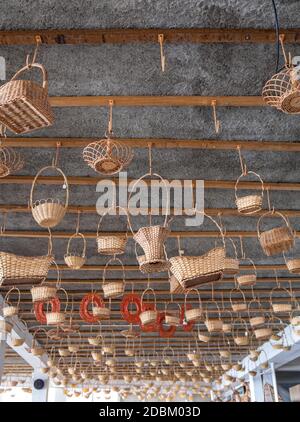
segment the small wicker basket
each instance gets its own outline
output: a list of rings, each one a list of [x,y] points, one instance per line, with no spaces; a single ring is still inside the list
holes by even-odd
[[[66,254],[64,255],[64,259],[67,266],[72,269],[74,270],[78,270],[79,269],[85,264],[86,260],[86,240],[83,234],[79,232],[78,232],[73,235],[72,235],[68,241],[67,250]],[[83,242],[83,249],[81,254],[75,253],[70,252],[70,249],[71,241],[76,238],[81,238]]]
[[[52,312],[53,311],[49,312],[48,311],[45,313],[46,317],[46,321],[47,325],[53,326],[57,326],[62,325],[65,321],[66,317],[66,313],[68,304],[68,295],[65,289],[64,289],[60,287],[57,291],[57,294],[60,290],[61,291],[65,294],[66,298],[66,303],[64,311]]]
[[[232,310],[237,313],[242,312],[246,312],[247,310],[247,305],[244,294],[240,288],[235,288],[231,290],[230,295],[230,299]],[[242,299],[241,303],[240,301],[233,300],[232,295],[233,293],[241,295]]]
[[[115,257],[114,257],[110,259],[109,260],[105,266],[103,273],[103,284],[102,286],[105,298],[116,298],[121,296],[124,294],[125,284],[125,271],[124,266],[122,262],[119,258]],[[119,262],[121,266],[123,277],[122,281],[120,281],[106,282],[106,274],[108,266],[113,262]]]
[[[141,299],[141,307],[142,311],[139,316],[142,326],[146,326],[154,323],[158,320],[157,319],[158,314],[156,308],[156,296],[154,291],[152,288],[148,287],[142,294]],[[145,306],[144,297],[146,293],[148,293],[146,294],[152,293],[154,298],[154,309],[149,309]]]
[[[92,309],[92,314],[100,320],[110,319],[111,313],[111,312],[110,308],[95,306],[93,306]]]
[[[274,313],[291,313],[293,306],[293,299],[292,295],[287,289],[279,287],[274,287],[276,288],[273,288],[270,294],[270,303]],[[290,301],[287,302],[285,301],[280,300],[280,298],[277,298],[275,303],[273,297],[275,292],[277,292],[283,294],[287,294],[289,297]]]
[[[179,326],[180,324],[180,322],[181,308],[179,304],[175,304],[178,308],[178,310],[177,311],[173,309],[173,310],[170,309],[170,305],[172,305],[172,302],[169,302],[166,306],[165,320],[166,324],[175,326]]]
[[[223,323],[220,317],[220,310],[217,302],[215,301],[209,301],[205,304],[207,305],[210,303],[216,306],[216,310],[211,311],[213,310],[206,308],[206,317],[204,322],[209,333],[220,332],[222,332],[223,328]],[[209,315],[212,314],[210,313],[217,314],[217,317]]]
[[[240,271],[235,277],[236,282],[237,282],[240,287],[246,287],[250,286],[250,287],[254,286],[257,280],[257,272],[256,267],[253,261],[249,258],[243,258],[240,260],[240,264],[243,262],[247,262],[253,268],[250,270],[243,270],[242,266],[241,268],[240,266]]]
[[[99,254],[108,255],[113,255],[124,254],[126,247],[128,238],[126,229],[126,234],[121,236],[112,234],[106,235],[100,234],[100,227],[103,221],[103,219],[108,213],[109,215],[110,210],[114,210],[119,209],[119,211],[123,210],[127,216],[127,211],[123,208],[119,206],[111,207],[101,216],[98,224],[97,231],[97,235],[96,239],[98,251]]]
[[[257,228],[258,238],[260,242],[262,248],[264,252],[267,256],[271,256],[285,252],[289,251],[294,245],[295,241],[295,234],[291,227],[287,218],[281,213],[273,211],[269,211],[260,217],[257,224]],[[281,218],[285,222],[285,226],[276,227],[261,233],[260,226],[261,222],[265,217],[275,214]]]
[[[249,302],[248,309],[249,322],[252,328],[255,328],[261,326],[265,324],[265,317],[262,310],[261,304],[258,299],[253,299],[253,300]],[[260,315],[251,316],[250,309],[251,311],[251,305],[254,305],[252,304],[257,304],[259,308],[255,308],[256,312],[255,313]]]
[[[21,68],[13,77],[10,81],[0,87],[0,122],[16,134],[23,134],[52,125],[54,121],[53,113],[48,100],[48,84],[47,73],[44,67],[36,62]],[[36,83],[30,80],[25,80],[17,79],[23,72],[37,67],[42,73],[43,79],[42,85]]]
[[[66,212],[68,207],[69,195],[69,190],[67,178],[62,170],[56,166],[54,165],[44,167],[38,172],[33,181],[30,194],[30,205],[33,217],[38,224],[42,227],[47,228],[52,228],[56,226],[60,223],[64,216]],[[41,199],[34,202],[33,197],[34,189],[40,175],[44,172],[50,169],[54,170],[62,176],[63,180],[63,186],[66,190],[66,197],[64,205],[58,198]]]
[[[242,173],[237,180],[235,186],[235,191],[236,203],[239,213],[247,215],[256,213],[262,209],[263,199],[264,187],[263,182],[260,176],[256,173],[252,171],[248,171],[246,174]],[[250,174],[256,176],[259,180],[261,184],[261,192],[255,194],[244,196],[238,197],[238,186],[242,178]]]
[[[249,334],[248,330],[247,325],[244,319],[240,318],[239,318],[234,321],[233,337],[234,341],[237,346],[245,346],[249,345]],[[242,330],[241,326],[242,327],[244,328]]]
[[[202,308],[200,296],[199,292],[197,289],[193,288],[188,290],[185,295],[184,306],[185,311],[184,316],[186,322],[197,321],[202,317]],[[187,299],[188,295],[193,292],[196,292],[198,305],[196,307],[194,306],[190,309],[188,309],[187,304]]]
[[[18,315],[20,302],[20,290],[16,287],[12,287],[6,294],[4,300],[3,310],[3,314],[4,318],[11,317]],[[18,298],[16,303],[9,301],[9,297],[12,292],[15,292],[13,291],[17,292]]]
[[[255,328],[254,331],[255,336],[257,340],[269,340],[272,334],[272,329],[268,327],[262,327],[260,328]]]
[[[57,275],[57,281],[55,286],[51,285],[47,285],[42,283],[41,285],[32,287],[31,290],[31,294],[33,303],[40,302],[46,302],[56,297],[58,288],[60,287],[60,272],[56,263],[56,262],[53,261],[54,266],[56,267]]]

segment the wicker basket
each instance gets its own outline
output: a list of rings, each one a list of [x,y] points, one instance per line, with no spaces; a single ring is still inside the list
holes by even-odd
[[[293,301],[292,295],[287,289],[279,287],[274,287],[276,288],[273,288],[270,294],[270,303],[274,313],[289,313],[291,312],[293,307],[292,304],[292,299]],[[280,301],[280,298],[277,299],[278,303],[274,302],[273,296],[276,291],[282,294],[287,294],[289,297],[290,301],[288,302],[284,302]]]
[[[248,270],[243,270],[243,267],[240,267],[240,273],[235,276],[235,279],[239,286],[242,287],[254,286],[257,280],[257,272],[256,267],[253,261],[249,258],[242,258],[240,261],[240,265],[242,262],[246,262],[254,269]]]
[[[269,106],[274,107],[288,114],[300,114],[300,85],[296,75],[297,75],[297,69],[289,66],[285,65],[284,69],[274,75],[271,79],[267,81],[263,89],[262,94],[264,100]]]
[[[286,266],[290,273],[295,274],[299,274],[300,272],[300,259],[298,258],[290,259],[286,259],[285,257]]]
[[[172,273],[180,283],[184,289],[195,287],[210,282],[214,282],[222,279],[225,262],[225,247],[216,247],[201,256],[177,256],[170,259],[171,268],[170,269]]]
[[[263,328],[258,328],[254,329],[254,333],[257,340],[268,340],[272,334],[272,329],[268,327],[261,327]]]
[[[86,240],[83,234],[78,232],[73,235],[70,238],[68,242],[67,248],[67,252],[64,256],[64,260],[67,266],[72,269],[74,270],[78,270],[79,269],[85,264],[86,260]],[[70,252],[70,249],[71,241],[76,238],[81,238],[83,241],[83,249],[81,254],[80,255],[75,253]]]
[[[259,218],[257,225],[258,238],[260,242],[262,248],[264,252],[267,256],[270,256],[283,253],[289,251],[294,245],[295,239],[295,235],[291,227],[287,218],[282,214],[278,212],[269,211]],[[260,224],[263,218],[274,213],[284,220],[285,224],[284,226],[278,227],[262,232],[260,230]]]
[[[157,226],[144,227],[140,228],[133,238],[142,248],[144,252],[144,255],[138,256],[136,247],[135,249],[137,258],[140,268],[141,272],[145,273],[162,272],[166,271],[170,268],[170,264],[165,255],[164,243],[169,234],[169,229],[163,226]]]
[[[20,69],[13,77],[10,81],[0,87],[0,122],[7,127],[13,132],[17,134],[22,134],[53,125],[54,120],[53,113],[48,100],[48,86],[47,73],[45,69],[41,64],[34,63]],[[34,81],[17,79],[23,72],[32,68],[38,68],[42,72],[43,80],[42,86]]]
[[[0,285],[6,286],[11,285],[25,285],[39,284],[46,278],[52,262],[53,262],[53,256],[51,255],[36,257],[19,256],[11,253],[0,252]]]
[[[170,308],[170,304],[171,306],[172,302],[169,302],[166,307],[165,320],[166,324],[175,326],[179,326],[180,324],[180,322],[181,308],[179,304],[175,304],[178,308],[177,312],[173,309],[172,311]]]
[[[96,306],[93,306],[92,308],[92,312],[93,316],[97,317],[99,320],[110,319],[111,312],[109,308]]]
[[[122,262],[119,258],[115,257],[114,257],[110,259],[109,260],[105,266],[103,273],[103,286],[102,286],[105,298],[114,298],[122,296],[124,294],[125,284],[125,271],[124,266]],[[113,262],[119,262],[122,268],[123,280],[121,281],[106,282],[106,274],[108,266]]]
[[[65,292],[64,293],[66,297],[66,303],[64,311],[52,312],[45,312],[46,320],[47,325],[54,326],[52,325],[57,326],[62,325],[65,321],[66,317],[66,313],[68,304],[68,295],[65,289],[61,288],[60,287],[57,291],[57,295],[59,291]]]
[[[41,302],[41,301],[45,302],[50,300],[56,297],[57,290],[57,286],[43,285],[39,286],[36,286],[31,289],[32,301],[35,302]]]
[[[3,178],[20,170],[24,167],[24,160],[22,156],[16,151],[14,149],[3,146],[2,139],[5,140],[6,136],[6,129],[0,123],[0,178]]]
[[[255,328],[265,324],[265,317],[263,314],[263,312],[259,300],[255,299],[253,299],[253,300],[249,302],[248,309],[249,322],[252,328]],[[250,314],[251,306],[251,305],[256,304],[259,305],[257,306],[259,307],[254,309],[261,315],[256,315],[253,317],[251,317],[251,312]]]
[[[242,173],[237,180],[235,185],[235,189],[236,205],[239,213],[247,215],[256,213],[262,209],[263,199],[264,187],[263,182],[260,176],[256,173],[252,171],[248,171],[246,174]],[[242,178],[250,174],[256,176],[259,180],[261,184],[261,192],[256,194],[249,195],[240,197],[238,197],[238,186]]]
[[[11,346],[14,347],[19,347],[23,345],[25,341],[25,339],[23,338],[17,338],[13,337],[12,339],[11,337]]]
[[[32,213],[35,220],[41,227],[48,228],[52,228],[56,226],[60,223],[64,216],[66,212],[68,207],[69,195],[69,190],[67,178],[62,170],[56,166],[45,166],[38,172],[33,181],[30,194],[30,205]],[[63,180],[63,185],[66,190],[66,198],[64,204],[57,198],[42,199],[34,202],[33,197],[34,189],[40,175],[44,172],[50,169],[54,170],[62,176]]]
[[[247,311],[247,304],[246,302],[244,293],[239,288],[235,288],[231,290],[230,295],[230,299],[232,310],[237,313],[239,312],[243,312]],[[242,297],[242,302],[237,302],[232,299],[232,292],[240,294]]]
[[[184,314],[184,318],[187,323],[193,321],[198,321],[202,316],[202,306],[199,292],[197,289],[193,288],[188,290],[185,295],[184,304],[185,313]],[[198,305],[195,308],[195,306],[190,309],[188,309],[187,305],[187,301],[188,295],[193,292],[196,292]]]
[[[179,282],[174,275],[169,275],[170,291],[171,294],[181,294],[185,292],[185,290]]]
[[[3,313],[4,318],[11,317],[17,315],[18,315],[20,302],[20,291],[18,288],[14,287],[12,287],[6,294],[4,298]],[[9,299],[10,294],[15,291],[16,291],[18,296],[18,298],[16,303],[12,303]]]
[[[215,301],[209,301],[205,304],[211,303],[216,306],[216,311],[212,311],[207,308],[206,311],[206,317],[204,322],[207,329],[209,333],[220,332],[223,330],[223,323],[220,317],[220,310],[217,302]],[[210,313],[217,313],[218,317],[214,317],[210,316]]]
[[[247,325],[244,319],[240,318],[239,318],[235,320],[233,332],[233,337],[234,341],[237,346],[245,346],[249,345],[249,335]],[[240,327],[239,329],[240,324],[243,328],[244,327],[242,332]]]
[[[39,332],[44,332],[47,336],[47,333],[45,329],[43,328],[38,328],[34,333],[33,335],[31,349],[30,347],[30,352],[35,356],[42,356],[45,352],[44,348],[42,347],[37,343],[36,336]]]
[[[149,287],[145,290],[144,290],[141,296],[141,307],[142,311],[139,316],[140,320],[142,326],[146,326],[151,324],[156,323],[158,315],[156,307],[156,296],[154,290]],[[151,293],[153,294],[154,302],[154,308],[149,310],[144,301],[144,297],[147,292],[147,294]]]
[[[97,235],[96,239],[98,251],[99,254],[108,255],[116,255],[125,253],[128,238],[126,230],[126,234],[121,236],[117,235],[100,235],[100,227],[102,223],[104,217],[108,214],[110,210],[114,210],[118,209],[120,210],[124,210],[127,215],[127,211],[121,207],[117,206],[115,207],[110,207],[101,217],[98,224],[97,231]]]
[[[102,335],[98,335],[95,337],[89,336],[88,338],[88,342],[90,345],[97,346],[101,345],[103,341],[103,339]]]

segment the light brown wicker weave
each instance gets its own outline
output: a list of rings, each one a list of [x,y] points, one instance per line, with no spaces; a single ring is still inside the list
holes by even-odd
[[[179,294],[184,293],[185,290],[179,282],[174,275],[170,275],[169,273],[170,292],[172,294]]]
[[[156,322],[157,318],[156,299],[155,291],[151,288],[149,287],[145,290],[144,290],[141,296],[141,305],[142,311],[139,316],[140,317],[141,325],[146,326],[155,322]],[[144,297],[146,293],[148,296],[150,292],[151,293],[152,293],[154,300],[154,309],[145,309]]]
[[[11,317],[17,315],[18,315],[21,295],[20,294],[20,290],[16,287],[12,287],[6,294],[4,298],[3,310],[3,314],[4,318]],[[13,302],[9,300],[9,298],[12,292],[17,292],[18,298],[16,303],[13,303]]]
[[[6,333],[10,333],[12,329],[12,327],[13,327],[11,323],[10,323],[5,320],[0,320],[0,332]]]
[[[54,121],[53,113],[48,100],[48,84],[47,73],[45,69],[41,64],[35,63],[20,69],[13,77],[10,81],[0,87],[0,122],[16,134],[22,134],[46,127],[52,125]],[[33,68],[37,68],[42,72],[43,80],[42,85],[36,83],[30,80],[22,80],[18,78],[23,72]]]
[[[122,262],[119,258],[115,257],[109,259],[109,260],[105,266],[103,273],[103,284],[102,286],[105,298],[114,298],[122,296],[124,292],[125,286],[125,271],[124,266]],[[108,266],[113,262],[117,262],[121,265],[123,278],[122,281],[120,281],[106,282],[106,274]]]
[[[270,294],[270,303],[274,313],[289,313],[292,311],[293,299],[291,292],[289,292],[286,288],[276,287],[274,288],[273,288]],[[282,294],[288,295],[288,301],[284,301],[280,298],[273,299],[274,293],[276,292]],[[287,299],[286,296],[285,299]]]
[[[202,306],[199,292],[197,289],[193,288],[187,291],[185,295],[184,304],[185,313],[184,314],[184,318],[186,322],[194,321],[198,321],[202,316]],[[197,305],[191,305],[191,309],[188,309],[187,304],[187,299],[189,294],[195,292],[196,292],[197,298]]]
[[[253,300],[249,302],[248,309],[249,322],[252,328],[258,327],[264,324],[265,324],[265,317],[263,313],[260,301],[257,299],[253,299]],[[257,308],[253,308],[256,310],[256,314],[255,316],[251,316],[250,309],[251,311],[251,305],[253,305],[256,304],[257,306]]]
[[[220,317],[220,310],[217,302],[212,300],[213,301],[207,301],[206,304],[206,317],[204,322],[209,333],[220,332],[222,331],[223,327],[223,323]],[[207,305],[210,303],[215,306],[216,310],[213,310],[209,309]],[[217,317],[213,316],[210,315],[213,314],[217,314]]]
[[[53,260],[53,264],[55,265],[57,272],[57,281],[55,286],[51,285],[43,284],[43,281],[41,285],[32,287],[31,290],[32,300],[34,303],[37,302],[46,302],[56,297],[57,291],[57,290],[60,286],[60,272],[56,263]]]
[[[73,235],[72,235],[68,241],[67,250],[66,254],[64,255],[64,259],[67,266],[72,269],[76,270],[81,268],[84,264],[86,261],[86,240],[83,234],[79,232],[78,232]],[[70,251],[71,241],[76,238],[81,238],[83,242],[83,246],[82,253],[80,254],[73,252]]]
[[[56,166],[53,165],[44,167],[38,172],[33,181],[30,194],[30,205],[33,216],[35,220],[41,227],[48,228],[52,228],[59,224],[63,218],[66,212],[68,207],[69,197],[69,190],[67,178],[62,170]],[[50,169],[55,170],[62,176],[63,180],[63,186],[66,191],[66,197],[64,205],[58,198],[40,199],[42,200],[33,201],[33,195],[34,189],[40,175],[44,172]]]
[[[254,329],[254,333],[256,338],[259,340],[268,340],[272,334],[272,329],[268,327],[261,327],[263,328],[258,328]]]
[[[170,302],[166,305],[165,320],[166,324],[175,326],[179,326],[180,324],[180,318],[181,308],[179,304],[173,304],[177,306],[177,309],[171,309],[170,306],[172,306],[172,302]]]
[[[264,188],[263,182],[260,176],[256,173],[248,170],[246,174],[242,173],[237,180],[235,186],[235,191],[236,203],[238,211],[242,214],[246,214],[246,215],[255,213],[261,210],[262,208]],[[261,192],[256,194],[249,195],[240,197],[238,197],[238,186],[242,178],[250,174],[256,176],[259,180],[261,184]]]
[[[268,211],[259,218],[257,225],[258,238],[260,242],[262,248],[265,254],[269,256],[280,254],[289,250],[294,246],[295,238],[294,232],[291,227],[287,218],[283,214],[278,212]],[[266,216],[274,214],[278,215],[285,222],[285,226],[278,227],[262,232],[260,230],[260,223]]]
[[[33,332],[32,343],[30,350],[31,354],[35,356],[42,356],[45,352],[44,348],[40,345],[38,343],[36,337],[39,332],[42,332],[47,335],[47,333],[45,329],[43,328],[39,328]]]
[[[96,239],[98,251],[99,254],[108,255],[116,255],[125,253],[126,246],[127,242],[127,229],[126,234],[121,236],[112,234],[108,235],[101,235],[100,228],[104,217],[109,214],[110,210],[114,210],[119,209],[119,211],[123,210],[127,216],[127,211],[123,208],[119,206],[115,206],[107,209],[107,210],[101,217],[98,224],[97,231],[97,235]]]
[[[93,306],[92,308],[92,312],[93,316],[96,316],[99,320],[110,319],[111,311],[110,309],[105,307]]]
[[[233,333],[233,337],[234,341],[237,346],[244,346],[249,345],[249,334],[247,326],[247,324],[244,319],[240,318],[237,318],[234,323]]]
[[[242,266],[240,266],[240,271],[235,277],[235,278],[237,282],[240,287],[254,286],[257,280],[257,272],[256,267],[253,261],[249,258],[243,258],[240,260],[240,264],[244,262],[246,262],[253,268],[250,270],[244,270]]]
[[[0,123],[0,178],[4,178],[10,174],[14,173],[23,168],[24,164],[24,160],[20,154],[13,149],[8,147],[3,146],[3,141],[6,137],[6,130]]]
[[[52,325],[57,326],[62,325],[65,321],[66,317],[66,313],[68,304],[68,295],[65,289],[61,288],[57,289],[57,296],[60,290],[61,291],[65,294],[66,298],[66,302],[64,310],[62,312],[61,310],[57,312],[48,312],[48,309],[45,313],[46,317],[46,321],[47,325]]]
[[[247,311],[247,305],[244,294],[240,288],[235,288],[231,290],[230,295],[230,299],[232,310],[237,313],[239,312],[243,312]],[[237,301],[237,300],[232,298],[232,293],[241,295],[242,299],[242,301]]]
[[[269,106],[274,107],[286,113],[291,114],[300,114],[300,84],[296,77],[296,68],[290,67],[287,66],[281,71],[275,74],[271,79],[267,81],[263,89],[262,94],[264,100]]]

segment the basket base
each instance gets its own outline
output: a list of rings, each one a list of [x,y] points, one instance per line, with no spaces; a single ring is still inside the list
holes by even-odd
[[[115,158],[108,154],[104,157],[102,157],[94,162],[93,165],[95,171],[99,173],[107,175],[111,175],[117,173],[121,171],[123,166],[118,160],[114,159]]]
[[[0,279],[0,286],[14,286],[27,285],[32,286],[41,284],[44,280],[46,278],[42,277],[38,277],[36,278],[6,278]]]
[[[1,163],[0,164],[0,178],[3,178],[9,175],[10,174],[10,170],[5,164]]]
[[[168,270],[170,268],[170,264],[168,260],[162,259],[158,260],[143,261],[140,265],[140,268],[141,272],[149,274],[150,273],[160,272],[164,272]]]
[[[182,287],[186,290],[186,289],[195,288],[199,286],[207,283],[214,282],[221,280],[223,276],[223,272],[217,272],[209,274],[205,275],[197,276],[196,277],[184,280],[181,283]]]
[[[281,110],[286,113],[291,114],[299,114],[300,112],[300,90],[299,90],[288,94],[282,101],[281,104]]]

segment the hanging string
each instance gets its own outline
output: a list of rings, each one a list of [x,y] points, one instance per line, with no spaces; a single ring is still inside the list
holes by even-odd
[[[5,233],[6,227],[7,215],[7,211],[3,211],[2,226],[1,224],[0,231],[0,235],[3,235]]]
[[[216,106],[217,104],[216,100],[212,100],[211,104],[213,113],[213,117],[215,129],[216,134],[219,134],[221,125],[220,121],[217,118]]]
[[[6,132],[6,128],[5,126],[0,124],[0,145],[1,147],[4,140],[4,138],[5,140],[7,136]]]
[[[278,278],[277,270],[274,270],[276,283],[278,288],[279,286],[280,288],[280,284]]]
[[[241,257],[243,259],[245,259],[245,255],[243,245],[243,241],[242,236],[239,236],[240,241]]]
[[[242,173],[243,176],[247,175],[247,167],[242,156],[241,149],[241,148],[239,145],[237,146],[239,157]]]
[[[79,232],[80,222],[80,215],[81,211],[79,210],[77,214],[77,218],[76,229],[76,236]]]
[[[158,36],[158,40],[160,47],[160,52],[161,64],[161,68],[162,72],[165,72],[165,67],[166,61],[164,53],[163,45],[164,41],[164,36],[163,34],[159,34]]]
[[[38,35],[36,36],[35,37],[36,44],[32,57],[31,61],[30,59],[30,55],[29,53],[26,57],[26,65],[29,69],[35,62],[36,64],[36,60],[39,47],[41,45],[42,41],[41,37]]]
[[[267,200],[269,212],[270,212],[274,213],[274,207],[271,207],[270,195],[269,191],[269,187],[266,188],[267,196]]]
[[[108,129],[108,137],[110,137],[113,133],[113,108],[114,102],[113,100],[109,100],[109,112]]]
[[[59,156],[60,146],[61,148],[61,142],[57,142],[56,145],[56,150],[55,155],[52,161],[52,167],[57,167]]]
[[[279,70],[279,63],[280,49],[280,45],[279,26],[279,21],[278,16],[277,9],[276,5],[275,0],[271,0],[272,2],[274,13],[275,19],[275,23],[276,41],[276,74]]]
[[[181,248],[181,245],[180,236],[177,236],[177,240],[178,250],[179,256],[182,256],[184,252]]]
[[[290,66],[290,60],[287,55],[285,50],[284,43],[285,36],[284,34],[280,34],[279,38],[283,54],[285,63],[285,66],[288,67]]]

